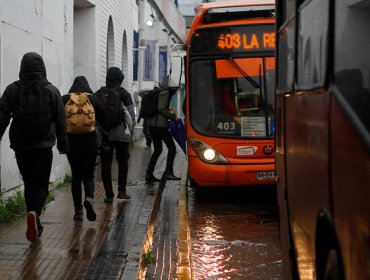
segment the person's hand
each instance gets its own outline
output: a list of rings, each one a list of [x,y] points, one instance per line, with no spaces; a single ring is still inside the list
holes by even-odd
[[[169,107],[169,111],[171,115],[172,115],[174,120],[178,119],[177,118],[177,114],[175,109],[171,107],[170,109]]]
[[[108,151],[109,151],[110,147],[109,146],[106,142],[103,141],[100,146],[101,150]]]

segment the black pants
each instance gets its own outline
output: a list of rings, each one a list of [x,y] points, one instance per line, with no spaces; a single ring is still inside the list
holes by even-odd
[[[105,191],[106,197],[109,198],[113,198],[114,194],[112,184],[112,166],[113,154],[114,148],[116,151],[116,158],[118,165],[118,192],[126,192],[126,187],[128,172],[129,147],[129,142],[108,141],[107,146],[108,144],[108,149],[101,149],[100,153],[101,161],[101,175]]]
[[[173,167],[176,151],[176,147],[174,141],[167,128],[163,127],[154,127],[150,126],[149,130],[153,141],[154,151],[151,157],[147,170],[147,175],[152,175],[154,170],[158,159],[163,150],[162,141],[164,142],[168,149],[168,152],[165,171],[169,173],[173,174]]]
[[[53,157],[52,148],[47,148],[43,149],[36,149],[32,150],[16,151],[16,159],[18,167],[23,179],[24,185],[24,193],[27,211],[35,211],[40,216],[48,195],[49,179],[52,165],[52,161]]]
[[[144,119],[143,124],[143,133],[146,140],[146,143],[149,147],[152,141],[151,134],[150,136],[149,126],[145,123],[147,122],[146,119]]]
[[[94,181],[94,171],[97,154],[96,137],[95,131],[94,133],[85,134],[79,135],[73,135],[69,134],[68,141],[69,139],[69,150],[67,154],[68,160],[70,164],[72,175],[72,182],[71,186],[72,194],[75,210],[83,208],[82,199],[82,182],[84,187],[85,197],[94,198],[94,192],[95,188]]]

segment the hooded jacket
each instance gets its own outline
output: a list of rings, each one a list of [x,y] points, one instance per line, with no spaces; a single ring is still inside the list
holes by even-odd
[[[133,101],[131,95],[128,91],[121,87],[121,85],[124,79],[124,75],[120,69],[121,68],[115,67],[110,67],[107,72],[106,81],[106,87],[110,88],[114,88],[118,91],[120,95],[120,99],[127,109],[130,115],[132,122],[133,125],[137,124],[136,123],[135,117],[135,113]]]
[[[107,72],[106,83],[106,87],[115,89],[119,93],[120,99],[124,106],[125,121],[126,123],[122,123],[115,127],[110,129],[109,132],[108,139],[111,141],[126,142],[131,142],[131,132],[135,123],[135,116],[134,105],[130,93],[125,90],[125,89],[121,87],[122,81],[124,80],[124,76],[121,70],[117,67],[110,67]],[[101,90],[105,90],[102,87],[96,94]]]
[[[156,127],[168,127],[168,124],[169,120],[176,120],[175,116],[170,113],[169,109],[170,103],[172,96],[176,91],[169,88],[168,85],[168,76],[167,78],[162,84],[160,89],[164,89],[159,93],[157,107],[157,114],[154,116],[146,120],[146,124],[149,126]]]
[[[44,87],[50,95],[50,102],[52,113],[52,121],[49,132],[43,139],[32,144],[25,141],[21,143],[14,140],[14,129],[11,124],[9,133],[10,143],[10,147],[14,150],[24,150],[44,148],[51,148],[57,141],[57,147],[60,152],[66,152],[68,147],[65,116],[64,108],[60,93],[57,88],[47,81],[45,64],[42,58],[38,53],[30,52],[24,55],[21,61],[19,76],[21,83],[32,83],[41,85],[45,85]],[[12,116],[17,110],[19,87],[19,81],[18,81],[8,85],[0,99],[0,137],[2,137],[9,123]]]
[[[69,93],[76,93],[78,94],[86,92],[92,94],[88,96],[90,102],[94,108],[95,112],[96,119],[99,124],[104,130],[108,130],[108,121],[104,106],[98,97],[96,97],[93,93],[85,76],[77,76],[74,81],[69,91]],[[62,96],[62,98],[64,105],[68,102],[70,96],[71,95],[67,94]]]

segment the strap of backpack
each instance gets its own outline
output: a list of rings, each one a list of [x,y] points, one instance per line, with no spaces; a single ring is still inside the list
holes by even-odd
[[[88,94],[86,93],[79,93],[81,94],[75,93],[69,93],[69,96],[70,100],[78,106],[80,107],[81,106],[85,103],[88,98]]]

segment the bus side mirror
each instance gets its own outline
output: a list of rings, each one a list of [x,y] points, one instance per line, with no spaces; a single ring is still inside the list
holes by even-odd
[[[181,78],[182,74],[182,57],[178,56],[173,56],[171,59],[171,67],[169,73],[169,87],[177,88],[180,87]]]

